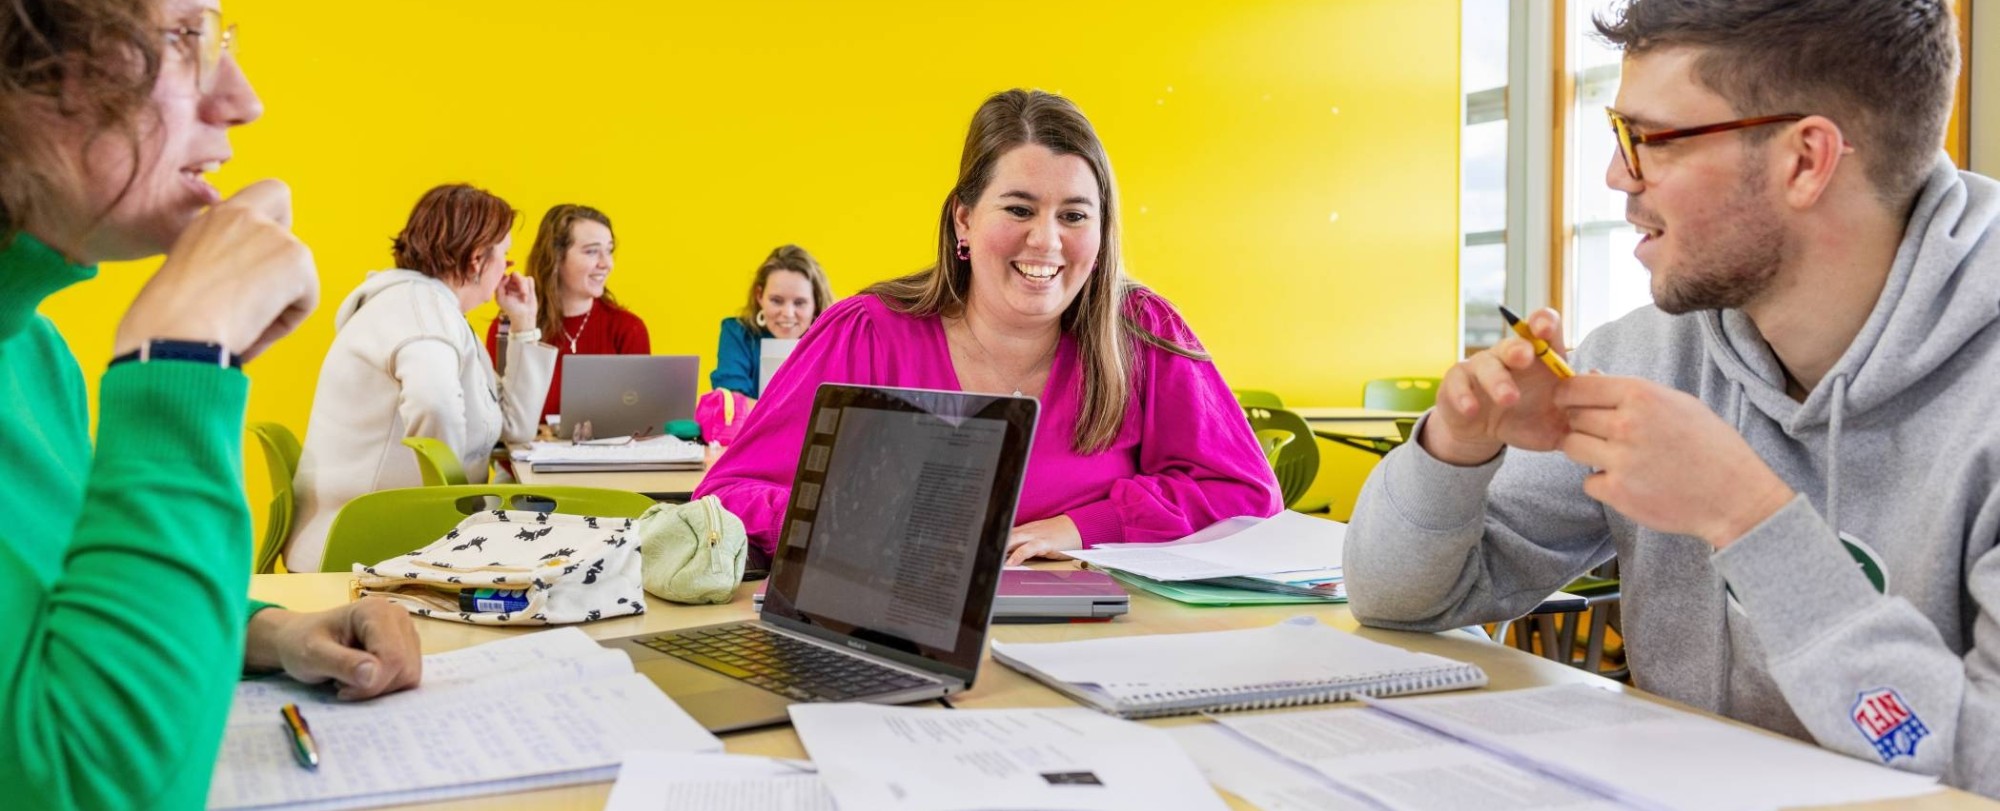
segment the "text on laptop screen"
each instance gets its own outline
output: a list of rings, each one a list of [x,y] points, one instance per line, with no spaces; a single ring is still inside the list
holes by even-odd
[[[801,454],[762,616],[833,632],[848,641],[916,655],[953,667],[976,668],[1033,432],[1036,404],[1030,399],[899,389],[875,389],[827,385],[819,390]]]
[[[796,605],[802,611],[841,619],[858,626],[885,631],[932,648],[953,649],[983,525],[984,515],[1007,425],[1001,420],[970,418],[949,422],[934,415],[848,407],[840,409],[841,441],[833,448],[807,552],[807,575],[800,583]],[[809,484],[794,496],[804,498],[820,485]]]

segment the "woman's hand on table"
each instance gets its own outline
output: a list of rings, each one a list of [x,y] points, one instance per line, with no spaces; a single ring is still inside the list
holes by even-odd
[[[1015,526],[1008,540],[1006,565],[1020,565],[1032,558],[1069,559],[1065,552],[1082,548],[1080,533],[1075,524],[1066,514]]]
[[[301,683],[314,684],[331,680],[339,683],[338,697],[347,700],[361,700],[414,687],[420,682],[422,663],[420,641],[413,621],[404,609],[379,598],[365,598],[333,610],[301,613],[272,607],[254,614],[247,629],[245,665],[248,670],[281,670]]]

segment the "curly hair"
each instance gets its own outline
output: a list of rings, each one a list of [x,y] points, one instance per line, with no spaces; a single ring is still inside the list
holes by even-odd
[[[447,184],[430,189],[416,204],[404,229],[393,240],[392,251],[398,267],[416,271],[453,285],[469,281],[475,274],[480,252],[500,243],[512,229],[517,214],[502,198],[467,184]]]
[[[142,0],[6,0],[0,11],[0,234],[9,239],[82,178],[68,176],[46,132],[49,113],[79,124],[88,135],[85,146],[106,135],[120,134],[131,144],[134,160],[120,197],[130,189],[140,162],[138,128],[142,115],[151,110],[150,98],[160,72],[164,43],[155,16],[155,4]]]

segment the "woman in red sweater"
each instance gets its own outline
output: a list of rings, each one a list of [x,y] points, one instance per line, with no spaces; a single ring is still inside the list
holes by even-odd
[[[557,364],[541,419],[560,413],[563,356],[574,354],[650,354],[650,338],[643,320],[618,304],[606,285],[614,264],[615,239],[609,217],[592,207],[564,203],[551,208],[542,219],[526,268],[541,295],[538,321],[544,341],[558,348]],[[490,324],[485,342],[499,369],[501,328],[506,322],[503,315]]]

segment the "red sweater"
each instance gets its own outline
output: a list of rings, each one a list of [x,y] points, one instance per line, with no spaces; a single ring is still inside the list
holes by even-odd
[[[596,300],[588,314],[564,318],[562,334],[541,336],[541,341],[555,347],[558,352],[557,366],[542,414],[544,422],[550,414],[559,414],[562,385],[562,357],[569,354],[650,354],[650,338],[643,320],[629,311],[600,299]],[[488,327],[486,345],[490,357],[498,357],[497,338],[500,319],[496,318]]]

